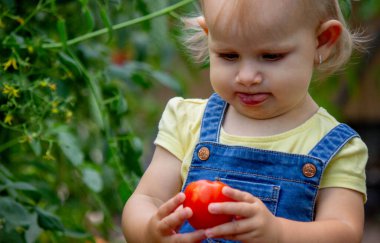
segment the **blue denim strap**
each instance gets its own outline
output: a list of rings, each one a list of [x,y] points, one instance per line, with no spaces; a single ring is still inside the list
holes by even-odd
[[[341,123],[334,128],[319,141],[319,142],[309,153],[310,156],[320,159],[327,166],[333,156],[340,151],[341,148],[349,141],[353,138],[360,136],[352,128],[345,124]],[[227,107],[227,103],[217,94],[213,93],[209,99],[207,104],[205,110],[202,120],[200,136],[200,142],[219,142],[219,137],[225,111]]]
[[[322,160],[326,167],[328,163],[329,163],[333,156],[335,156],[345,144],[353,138],[360,136],[352,128],[345,124],[341,123],[335,127],[327,134],[323,137],[320,141],[309,153],[309,155],[318,158]]]
[[[219,137],[225,111],[227,107],[227,104],[218,94],[214,93],[210,97],[206,106],[202,120],[200,136],[200,142],[207,142],[205,141],[214,142],[219,142]]]

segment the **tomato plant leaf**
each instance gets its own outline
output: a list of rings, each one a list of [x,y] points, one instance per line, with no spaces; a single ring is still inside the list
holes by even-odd
[[[58,143],[61,149],[67,158],[71,161],[73,165],[78,166],[82,164],[84,156],[83,153],[79,147],[79,144],[77,140],[71,133],[67,132],[59,132],[58,135],[58,139],[59,139]]]
[[[100,11],[100,15],[103,23],[107,29],[108,31],[108,38],[107,42],[110,42],[112,40],[113,36],[113,29],[111,21],[107,13],[106,9],[102,6],[101,5]]]
[[[13,226],[25,226],[29,225],[31,220],[31,216],[28,212],[28,211],[24,206],[17,202],[13,199],[9,197],[0,197],[0,218],[5,218],[5,221]]]
[[[36,210],[38,217],[37,222],[38,220],[38,225],[42,228],[48,230],[59,231],[63,231],[65,230],[64,226],[59,218],[53,214],[38,207],[37,206]]]
[[[39,227],[37,219],[38,219],[38,216],[36,212],[34,212],[32,216],[32,222],[29,227],[25,232],[24,238],[25,236],[25,241],[28,243],[32,243],[37,242],[37,240],[39,236],[42,232],[42,229]]]
[[[344,17],[347,19],[349,19],[352,13],[352,5],[351,0],[339,0],[339,4]]]
[[[100,108],[94,93],[92,93],[94,92],[90,93],[88,97],[89,101],[90,109],[92,117],[96,123],[99,127],[99,128],[104,129],[105,126],[102,114],[101,108]],[[93,87],[97,87],[95,84]],[[93,79],[89,79],[90,81]]]
[[[82,170],[82,174],[83,176],[82,178],[84,182],[92,191],[97,192],[97,193],[102,191],[103,189],[103,181],[100,175],[96,170],[90,168],[86,168]]]
[[[66,23],[65,19],[61,18],[58,18],[57,25],[57,30],[61,41],[64,47],[67,48],[67,41],[68,37],[67,34]]]
[[[74,75],[80,77],[78,76],[82,76],[82,72],[80,68],[80,65],[71,57],[65,53],[61,51],[58,55],[59,61],[66,67],[68,71],[73,72]]]
[[[13,176],[11,172],[5,167],[1,164],[0,165],[0,175],[2,174],[7,177],[11,177]]]
[[[153,78],[163,85],[173,90],[178,93],[180,93],[182,89],[177,80],[176,80],[169,75],[163,72],[159,71],[155,71],[151,73],[151,74]]]
[[[32,139],[29,143],[31,148],[32,148],[33,152],[38,156],[40,156],[42,151],[40,140],[36,139]]]
[[[11,182],[6,184],[6,188],[14,189],[18,190],[31,191],[37,191],[37,189],[32,185],[28,183],[22,182]]]
[[[87,32],[92,32],[90,31],[94,30],[95,24],[94,17],[92,13],[88,8],[89,7],[84,7],[82,11],[84,16],[84,31]]]

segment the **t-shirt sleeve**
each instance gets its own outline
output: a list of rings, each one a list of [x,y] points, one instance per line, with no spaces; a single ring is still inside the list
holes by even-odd
[[[354,138],[347,143],[342,149],[330,162],[326,168],[321,181],[320,186],[321,188],[336,187],[341,187],[354,190],[362,193],[364,197],[364,201],[366,201],[366,179],[365,168],[367,163],[368,157],[368,151],[367,147],[363,141],[359,138]]]
[[[207,100],[203,99],[185,99],[180,97],[176,97],[169,100],[162,115],[158,128],[159,130],[156,138],[154,144],[162,147],[170,152],[180,160],[183,161],[190,153],[192,154],[196,141],[198,141],[201,121]]]
[[[178,119],[178,108],[179,104],[183,101],[183,98],[176,97],[169,100],[165,108],[158,126],[158,133],[156,138],[154,142],[155,145],[158,145],[164,148],[170,152],[179,159],[182,160],[184,156],[184,152],[181,146],[181,142],[180,125]]]

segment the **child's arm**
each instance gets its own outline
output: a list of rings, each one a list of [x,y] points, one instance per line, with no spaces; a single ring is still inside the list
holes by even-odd
[[[339,188],[328,188],[320,190],[317,205],[315,222],[299,222],[273,216],[265,206],[262,201],[248,193],[229,188],[224,188],[222,193],[238,201],[238,203],[221,203],[209,208],[213,213],[225,213],[239,216],[241,219],[206,230],[206,235],[209,237],[222,238],[247,242],[289,242],[293,243],[302,242],[322,242],[326,243],[330,242],[335,243],[361,242],[363,232],[364,218],[364,214],[363,197],[361,193],[347,189]],[[294,207],[297,207],[297,200],[295,197],[294,202]]]
[[[204,231],[198,231],[188,234],[175,234],[175,232],[183,223],[187,219],[192,216],[192,211],[188,208],[179,207],[185,198],[184,193],[179,193],[182,185],[180,176],[181,162],[169,152],[161,147],[157,146],[150,165],[142,177],[140,182],[132,196],[128,200],[124,208],[122,218],[122,225],[123,231],[128,243],[139,242],[137,243],[152,242],[196,242],[204,238]]]

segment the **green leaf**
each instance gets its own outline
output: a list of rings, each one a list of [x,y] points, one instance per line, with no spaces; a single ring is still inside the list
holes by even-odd
[[[40,156],[42,151],[40,140],[36,139],[32,139],[29,143],[34,153],[38,156]]]
[[[151,81],[152,79],[159,82],[160,84],[165,86],[173,90],[178,93],[182,93],[182,88],[178,81],[172,77],[168,74],[164,73],[165,72],[155,70],[152,66],[146,63],[140,62],[129,62],[128,64],[122,67],[110,66],[108,70],[111,75],[118,78],[122,79],[126,81],[133,81],[140,86],[144,88],[148,88],[151,87]]]
[[[351,0],[339,0],[339,4],[344,17],[346,18],[344,19],[349,19],[352,13],[352,7]]]
[[[25,239],[27,243],[32,243],[36,242],[39,236],[42,232],[42,230],[38,225],[38,220],[37,222],[38,217],[37,213],[33,213],[32,220],[32,222],[29,227],[25,232]]]
[[[73,165],[78,166],[83,162],[84,157],[83,153],[80,148],[77,140],[71,133],[67,132],[61,132],[59,133],[58,134],[58,139],[59,139],[58,143],[61,149],[67,158],[71,161]]]
[[[82,174],[83,176],[82,178],[84,182],[92,191],[97,192],[97,193],[102,191],[103,189],[103,181],[100,175],[96,170],[90,168],[86,168],[82,170]]]
[[[11,177],[13,176],[11,172],[4,166],[1,164],[0,165],[0,174],[3,174],[7,177]]]
[[[13,199],[9,197],[0,197],[0,218],[4,218],[6,223],[15,226],[27,226],[30,224],[31,220],[31,215],[30,215],[25,207]]]
[[[165,86],[173,90],[178,93],[180,93],[182,89],[177,80],[176,80],[169,75],[165,73],[158,71],[153,71],[155,72],[151,72],[152,77],[160,83]]]
[[[43,229],[55,231],[59,231],[63,232],[65,230],[64,226],[59,218],[53,214],[38,207],[36,207],[36,211],[38,215],[38,220],[37,218],[38,224]]]
[[[58,55],[59,61],[69,70],[67,71],[73,72],[74,75],[78,77],[81,76],[82,76],[82,72],[80,68],[80,65],[71,57],[65,53],[61,51]]]
[[[112,40],[113,36],[113,29],[111,21],[107,13],[106,9],[102,6],[101,5],[100,11],[100,15],[103,23],[107,29],[108,31],[108,38],[107,42],[110,42]]]
[[[6,188],[14,189],[18,190],[31,191],[37,191],[37,189],[32,185],[28,183],[22,182],[11,182],[6,184]]]
[[[83,10],[84,20],[84,31],[87,32],[92,32],[90,31],[94,30],[95,24],[94,17],[92,13],[88,8],[89,7],[85,7]]]
[[[124,113],[128,110],[128,104],[125,98],[120,94],[118,98],[117,105],[117,114],[120,115]]]
[[[121,92],[116,96],[115,96],[111,104],[111,107],[112,111],[115,111],[117,115],[121,115],[128,111],[128,104],[126,100],[122,95]]]
[[[57,25],[57,29],[60,39],[62,43],[65,48],[66,50],[67,48],[67,42],[68,38],[67,34],[66,23],[65,19],[61,18],[58,18]]]
[[[92,117],[98,126],[102,129],[106,128],[105,127],[105,126],[101,109],[99,106],[94,93],[92,92],[88,95],[89,101],[90,109]],[[89,79],[90,81],[93,79]],[[94,86],[95,88],[98,86]]]
[[[129,185],[127,186],[123,183],[121,183],[118,187],[118,192],[120,197],[123,202],[127,201],[130,196],[132,195],[133,191],[134,190],[130,190],[135,188],[135,185]]]

